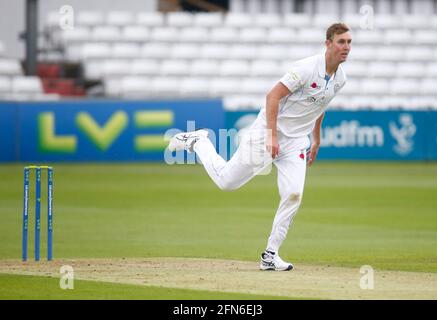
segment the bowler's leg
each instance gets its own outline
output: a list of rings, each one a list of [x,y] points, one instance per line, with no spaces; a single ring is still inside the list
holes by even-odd
[[[306,168],[306,154],[300,150],[296,150],[280,158],[274,162],[278,170],[278,185],[280,196],[280,203],[274,219],[271,233],[268,240],[267,248],[266,250],[277,253],[286,236],[293,219],[297,212],[302,200],[305,180]]]
[[[252,141],[246,142],[242,142],[231,159],[227,162],[218,154],[208,138],[198,139],[194,146],[194,150],[200,159],[207,173],[220,189],[225,190],[234,190],[239,188],[264,169],[271,164],[271,159],[265,150],[264,144]]]

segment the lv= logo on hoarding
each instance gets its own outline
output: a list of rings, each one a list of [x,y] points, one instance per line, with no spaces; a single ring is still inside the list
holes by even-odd
[[[113,113],[107,121],[102,125],[98,124],[92,116],[87,112],[80,112],[75,115],[74,121],[75,127],[89,139],[94,144],[96,148],[103,152],[109,149],[116,140],[127,128],[129,124],[129,114],[121,110]],[[78,141],[77,136],[73,134],[63,135],[57,135],[55,131],[56,125],[55,112],[43,112],[38,115],[38,142],[39,150],[43,152],[58,153],[73,153],[77,151],[78,145]],[[137,111],[133,113],[133,120],[135,129],[149,129],[165,127],[171,127],[174,122],[174,113],[170,110],[160,110],[152,111],[148,110],[146,111]],[[168,142],[164,140],[164,134],[138,134],[134,136],[134,147],[136,152],[160,151],[164,150]]]

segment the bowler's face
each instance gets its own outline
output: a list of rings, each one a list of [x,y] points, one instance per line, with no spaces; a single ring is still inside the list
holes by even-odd
[[[350,32],[346,32],[342,34],[335,34],[332,40],[326,40],[327,49],[331,58],[339,63],[345,62],[351,49],[351,44],[352,40]]]

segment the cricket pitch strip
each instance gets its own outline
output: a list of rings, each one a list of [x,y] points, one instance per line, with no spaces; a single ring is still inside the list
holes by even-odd
[[[373,289],[361,289],[360,282],[362,275],[359,268],[349,268],[318,265],[297,265],[294,270],[287,272],[258,271],[258,261],[249,262],[244,261],[190,258],[158,258],[79,259],[56,259],[50,262],[43,261],[37,262],[32,261],[24,262],[17,260],[0,260],[0,273],[20,275],[31,275],[55,277],[61,278],[60,269],[65,264],[74,268],[74,280],[86,280],[115,283],[189,289],[256,294],[274,296],[280,296],[285,298],[328,299],[437,299],[437,274],[433,273],[409,272],[374,270]]]

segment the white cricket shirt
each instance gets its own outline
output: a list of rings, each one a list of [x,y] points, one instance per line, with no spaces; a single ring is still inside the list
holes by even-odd
[[[280,80],[292,93],[280,100],[278,113],[277,128],[284,135],[290,137],[299,137],[309,135],[312,131],[318,118],[326,109],[329,103],[343,86],[345,85],[346,77],[345,73],[340,65],[327,83],[325,79],[326,70],[324,54],[319,54],[297,61],[291,65],[290,69]],[[260,111],[260,115],[266,120],[266,108],[265,107]]]

